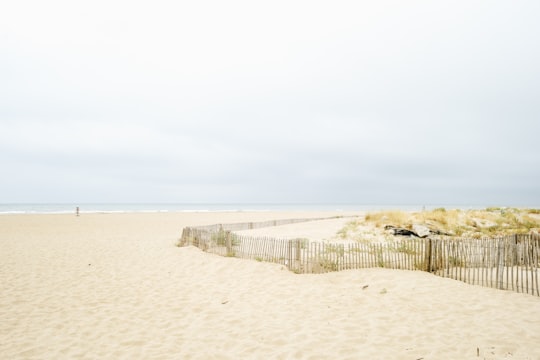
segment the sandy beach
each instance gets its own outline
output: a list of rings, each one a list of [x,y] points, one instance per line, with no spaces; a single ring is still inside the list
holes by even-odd
[[[83,214],[79,217],[72,215],[0,215],[0,359],[425,359],[540,359],[540,297],[468,285],[423,272],[380,269],[353,270],[317,275],[299,275],[288,271],[280,265],[211,255],[192,247],[175,247],[184,226],[291,218],[351,215],[347,213],[225,212],[215,213]],[[299,224],[289,225],[285,233],[300,237],[329,238],[340,223],[333,220],[329,226]]]

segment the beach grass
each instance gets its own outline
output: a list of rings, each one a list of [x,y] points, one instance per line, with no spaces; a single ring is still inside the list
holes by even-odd
[[[350,222],[337,232],[337,237],[343,239],[362,239],[362,233],[370,229],[383,235],[385,226],[392,226],[411,230],[419,226],[427,227],[429,230],[453,236],[475,238],[503,236],[510,234],[521,234],[540,230],[540,209],[526,209],[499,207],[490,207],[485,209],[469,210],[438,208],[432,210],[413,212],[397,210],[370,212],[362,219],[358,219]]]

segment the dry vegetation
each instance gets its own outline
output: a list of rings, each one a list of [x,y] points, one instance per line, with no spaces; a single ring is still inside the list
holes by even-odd
[[[364,218],[349,223],[337,233],[337,238],[361,241],[369,241],[376,237],[392,241],[394,237],[389,231],[385,231],[385,226],[389,225],[415,231],[420,228],[427,230],[442,232],[452,236],[473,238],[492,237],[503,235],[521,233],[527,233],[540,230],[540,209],[494,208],[489,208],[482,210],[466,210],[438,208],[434,210],[417,212],[393,211],[387,211],[368,213]]]

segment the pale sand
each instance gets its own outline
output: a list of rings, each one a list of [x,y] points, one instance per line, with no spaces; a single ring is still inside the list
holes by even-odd
[[[293,239],[298,238],[306,238],[312,241],[342,241],[336,233],[348,223],[358,218],[359,217],[346,216],[348,217],[332,218],[328,219],[276,226],[272,227],[253,229],[249,230],[235,231],[236,234],[257,237],[262,237],[267,236],[275,238]]]
[[[84,214],[78,218],[73,215],[0,215],[0,359],[403,359],[540,359],[540,297],[473,286],[421,272],[375,269],[357,270],[317,275],[298,275],[285,270],[279,265],[206,254],[193,247],[179,248],[174,246],[184,226],[310,216],[322,214],[251,213]]]

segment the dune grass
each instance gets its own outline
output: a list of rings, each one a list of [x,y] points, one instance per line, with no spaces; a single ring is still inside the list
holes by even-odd
[[[456,236],[476,238],[487,237],[493,237],[510,234],[523,233],[540,230],[540,209],[527,209],[491,207],[481,210],[467,210],[439,208],[427,211],[413,212],[401,211],[397,210],[373,212],[368,213],[363,220],[358,220],[348,223],[336,234],[343,239],[350,239],[362,237],[358,232],[361,227],[370,226],[378,230],[383,234],[384,226],[389,225],[410,229],[416,226],[424,226],[432,230],[436,230]]]

